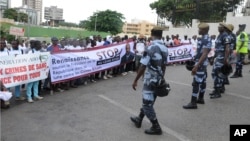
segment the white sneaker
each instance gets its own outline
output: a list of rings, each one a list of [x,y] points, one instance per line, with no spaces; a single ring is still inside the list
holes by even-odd
[[[133,71],[129,71],[129,73],[133,73]]]
[[[64,92],[64,90],[60,88],[57,89],[61,92]]]
[[[42,98],[44,97],[38,96],[36,97],[35,98],[35,99],[40,100],[44,99]]]
[[[103,76],[103,79],[105,80],[109,79],[105,76]]]
[[[127,72],[123,72],[122,74],[123,76],[127,75]]]
[[[34,101],[32,99],[28,99],[28,103],[33,103]]]
[[[109,74],[107,76],[108,78],[112,78],[113,76]]]

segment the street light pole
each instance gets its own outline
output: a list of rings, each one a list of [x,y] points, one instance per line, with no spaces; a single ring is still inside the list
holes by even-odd
[[[96,30],[96,26],[97,18],[97,14],[95,14],[95,32]]]
[[[30,17],[28,13],[28,40],[30,37]]]
[[[33,10],[31,9],[27,9],[28,21],[28,40],[30,37],[30,28],[31,18],[33,17],[31,17]]]

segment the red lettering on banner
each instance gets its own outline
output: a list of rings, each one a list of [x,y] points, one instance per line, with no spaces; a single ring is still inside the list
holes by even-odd
[[[11,83],[11,77],[7,77],[5,78],[1,78],[1,81],[5,84]]]
[[[43,64],[36,64],[36,70],[40,69],[47,68],[47,67],[46,63],[41,63]]]
[[[5,74],[11,74],[15,73],[26,72],[27,70],[26,66],[20,66],[20,67],[6,68],[5,69]]]
[[[3,75],[3,71],[4,70],[0,69],[0,75]]]
[[[29,75],[31,80],[32,79],[40,77],[40,72],[33,72],[35,73],[30,73]]]
[[[35,70],[35,65],[30,65],[28,66],[29,70],[30,71]]]
[[[25,75],[13,76],[13,80],[14,82],[18,82],[28,80],[28,75],[24,74]]]

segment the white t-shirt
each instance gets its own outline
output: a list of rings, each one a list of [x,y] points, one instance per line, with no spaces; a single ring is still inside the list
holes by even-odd
[[[197,38],[196,40],[192,39],[191,38],[191,43],[193,46],[193,47],[197,48]]]
[[[9,54],[9,50],[8,52],[7,48],[3,48],[5,49],[2,51],[0,51],[0,56],[8,56]]]
[[[75,46],[69,46],[68,45],[67,50],[81,50],[81,47],[79,46],[73,47]]]
[[[87,48],[92,48],[91,45],[91,43],[88,43],[87,46]]]
[[[181,43],[184,44],[190,44],[189,40],[188,39],[186,40],[185,39],[181,40]]]
[[[103,46],[104,42],[105,41],[99,41],[101,42],[97,41],[96,42],[96,46]]]
[[[138,51],[137,55],[141,55],[142,56],[144,52],[146,47],[145,48],[145,43],[143,42],[137,42],[136,47],[137,52]]]
[[[39,53],[42,51],[38,50],[38,51],[34,49],[31,50],[29,50],[28,54]]]
[[[19,46],[17,50],[14,50],[11,46],[9,53],[11,55],[18,55],[26,53],[21,49],[20,50]]]

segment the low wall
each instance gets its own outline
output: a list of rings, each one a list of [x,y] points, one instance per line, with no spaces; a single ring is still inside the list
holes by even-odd
[[[168,31],[164,31],[163,34],[164,37],[166,37],[166,35],[170,35],[168,36],[179,34],[180,39],[181,38],[184,38],[184,35],[188,35],[188,38],[190,38],[194,35],[198,35],[198,28],[197,28],[200,22],[198,20],[194,19],[193,21],[192,19],[192,27],[188,28],[183,27],[181,28],[175,28],[170,26]],[[234,29],[234,34],[238,29],[238,25],[241,24],[246,24],[246,28],[245,30],[249,35],[250,33],[250,22],[247,21],[250,21],[250,16],[235,17],[230,11],[228,14],[227,12],[226,21],[224,22],[228,23],[233,24],[235,28]],[[219,35],[218,28],[219,23],[208,23],[210,27],[209,34],[212,35]]]

